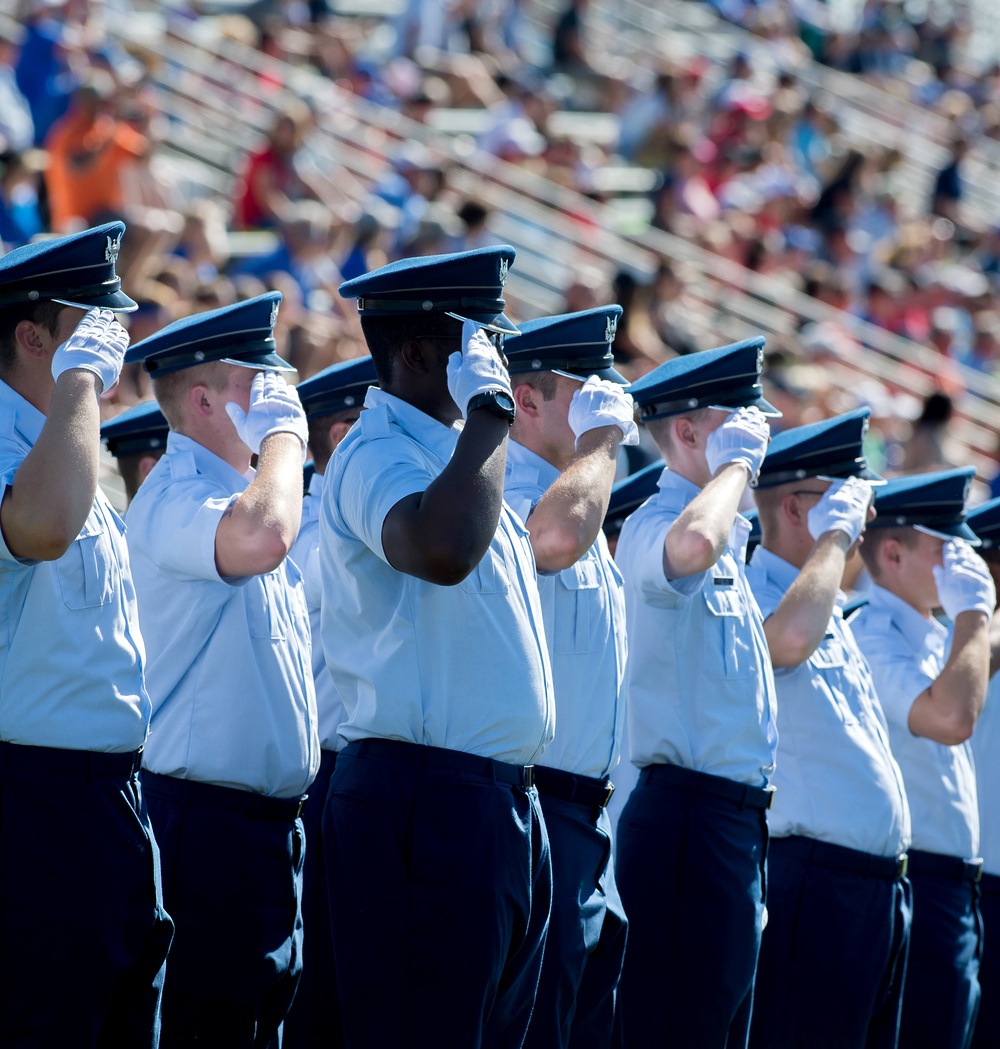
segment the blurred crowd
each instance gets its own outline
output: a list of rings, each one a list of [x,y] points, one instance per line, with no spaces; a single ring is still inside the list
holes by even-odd
[[[958,5],[942,8],[873,0],[848,19],[841,4],[710,0],[719,16],[746,29],[752,45],[717,63],[662,39],[640,56],[609,47],[603,13],[585,0],[562,0],[549,8],[523,0],[411,0],[381,8],[313,0],[145,5],[135,0],[25,0],[0,6],[0,240],[6,250],[47,232],[64,233],[122,217],[130,228],[119,266],[141,307],[129,321],[134,341],[182,315],[277,289],[285,295],[279,323],[284,352],[304,376],[364,351],[356,310],[337,295],[338,284],[396,257],[463,250],[495,241],[489,204],[454,187],[447,158],[413,140],[394,144],[389,164],[364,181],[344,170],[325,171],[309,148],[319,114],[305,101],[281,106],[262,141],[245,143],[226,192],[189,196],[156,162],[176,114],[166,111],[152,75],[170,49],[125,48],[108,28],[116,19],[161,8],[167,32],[198,20],[226,39],[322,75],[357,97],[437,128],[460,112],[478,148],[603,204],[616,222],[613,170],[637,168],[650,174],[648,196],[630,202],[629,220],[660,229],[938,354],[914,383],[871,380],[846,395],[829,365],[848,365],[865,351],[848,322],[803,322],[795,334],[769,342],[769,384],[792,426],[864,403],[873,406],[872,451],[878,468],[889,472],[954,465],[949,421],[974,372],[1000,376],[1000,226],[978,206],[967,180],[970,151],[1000,149],[1000,66],[970,59],[971,24]],[[564,289],[567,312],[615,300],[625,308],[614,350],[633,377],[669,357],[713,346],[711,298],[702,293],[704,277],[665,257],[652,272],[625,268],[604,278],[582,274]],[[812,62],[830,66],[948,120],[953,139],[928,185],[916,188],[898,142],[865,150],[845,132],[839,100],[800,75]],[[254,75],[254,94],[233,90],[232,106],[255,105],[282,87],[280,65]],[[127,372],[108,404],[109,414],[149,395],[141,374]],[[607,113],[614,135],[575,134],[560,114]]]

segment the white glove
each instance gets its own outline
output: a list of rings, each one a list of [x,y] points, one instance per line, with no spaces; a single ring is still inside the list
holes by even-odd
[[[463,351],[450,354],[447,369],[448,388],[453,399],[465,418],[468,403],[477,394],[493,390],[512,394],[508,371],[501,361],[497,351],[481,327],[471,320],[463,322],[462,337]]]
[[[103,383],[102,393],[112,389],[117,382],[129,343],[129,335],[118,322],[114,313],[108,309],[95,308],[88,311],[80,321],[71,336],[57,348],[51,362],[52,376],[57,380],[63,372],[74,369],[85,369],[97,375]]]
[[[302,441],[304,462],[308,437],[308,428],[306,418],[297,390],[274,371],[258,372],[252,381],[248,413],[234,402],[227,402],[225,408],[240,438],[254,454],[259,454],[262,441],[271,434],[285,432],[293,434]]]
[[[706,445],[706,455],[710,473],[714,476],[719,467],[730,462],[741,462],[749,468],[751,481],[756,477],[765,454],[770,437],[768,421],[758,407],[741,407],[730,414],[722,424],[709,435]]]
[[[639,441],[638,429],[634,420],[634,401],[619,384],[592,375],[573,395],[568,412],[568,422],[578,441],[582,434],[592,429],[616,424],[622,430],[622,445],[636,445]]]
[[[945,615],[953,621],[964,611],[981,611],[992,617],[996,603],[996,591],[989,569],[984,561],[967,542],[959,539],[950,539],[943,546],[943,566],[934,565],[932,569],[938,592],[938,599]]]
[[[810,534],[817,541],[823,534],[838,529],[847,534],[852,544],[856,541],[865,527],[872,496],[872,487],[868,481],[854,476],[843,480],[836,480],[809,511],[807,520]]]

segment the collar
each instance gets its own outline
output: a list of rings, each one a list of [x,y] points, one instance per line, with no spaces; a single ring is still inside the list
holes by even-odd
[[[516,473],[519,479],[527,479],[529,474],[533,474],[539,488],[546,490],[559,478],[560,472],[557,468],[526,446],[512,439],[508,442],[507,461],[512,471]]]
[[[877,584],[873,584],[869,592],[869,604],[872,608],[881,610],[888,614],[892,621],[900,630],[910,647],[917,651],[927,643],[928,637],[933,635],[940,639],[948,635],[948,629],[936,620],[924,618],[918,611],[898,596]]]
[[[12,387],[0,380],[0,415],[5,421],[5,429],[8,424],[10,436],[18,436],[30,446],[36,444],[47,418]]]
[[[459,427],[448,427],[402,399],[373,386],[368,389],[365,400],[365,408],[373,410],[380,409],[388,414],[406,434],[412,437],[423,447],[437,454],[443,462],[447,462],[453,454],[460,431]]]
[[[186,435],[171,431],[168,435],[166,454],[172,464],[188,460],[196,473],[216,481],[228,491],[235,493],[242,492],[254,477],[254,471],[249,468],[246,475],[242,474],[221,458],[199,443]]]
[[[683,506],[688,505],[702,490],[698,485],[679,474],[665,467],[657,483],[659,489],[658,498],[669,492],[679,493],[683,499]]]
[[[319,498],[322,496],[325,474],[322,474],[314,472],[310,479],[308,490],[309,496]]]
[[[778,555],[760,545],[753,555],[753,565],[755,569],[761,569],[767,576],[785,595],[801,571]],[[842,607],[846,600],[846,594],[838,589],[835,605],[832,613],[834,617],[842,618]]]

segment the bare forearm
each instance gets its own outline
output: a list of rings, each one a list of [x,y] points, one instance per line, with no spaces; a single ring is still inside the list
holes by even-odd
[[[715,564],[725,548],[738,510],[740,501],[749,479],[747,467],[739,463],[727,463],[721,467],[712,479],[682,512],[667,533],[664,549],[664,571],[668,579],[681,578],[705,571]]]
[[[797,667],[810,657],[825,637],[843,573],[846,555],[851,539],[842,531],[831,531],[820,537],[798,575],[775,611],[765,622],[764,627],[773,667]]]
[[[100,455],[100,418],[98,395],[101,382],[91,371],[73,369],[64,373],[56,383],[46,420],[38,440],[19,468],[0,512],[5,539],[12,552],[21,557],[40,560],[54,560],[63,554],[79,533],[92,507],[98,483]]]
[[[544,571],[561,571],[578,561],[595,541],[606,513],[616,469],[618,448],[621,442],[621,430],[617,425],[585,432],[579,439],[576,454],[568,467],[543,495],[531,513],[527,523],[531,543],[538,568]]]

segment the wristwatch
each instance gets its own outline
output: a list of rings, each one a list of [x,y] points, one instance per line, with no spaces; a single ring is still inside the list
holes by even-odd
[[[475,410],[484,409],[490,413],[506,420],[509,426],[514,422],[516,415],[516,408],[514,400],[509,393],[499,390],[489,390],[475,395],[469,400],[466,411],[466,418]]]

